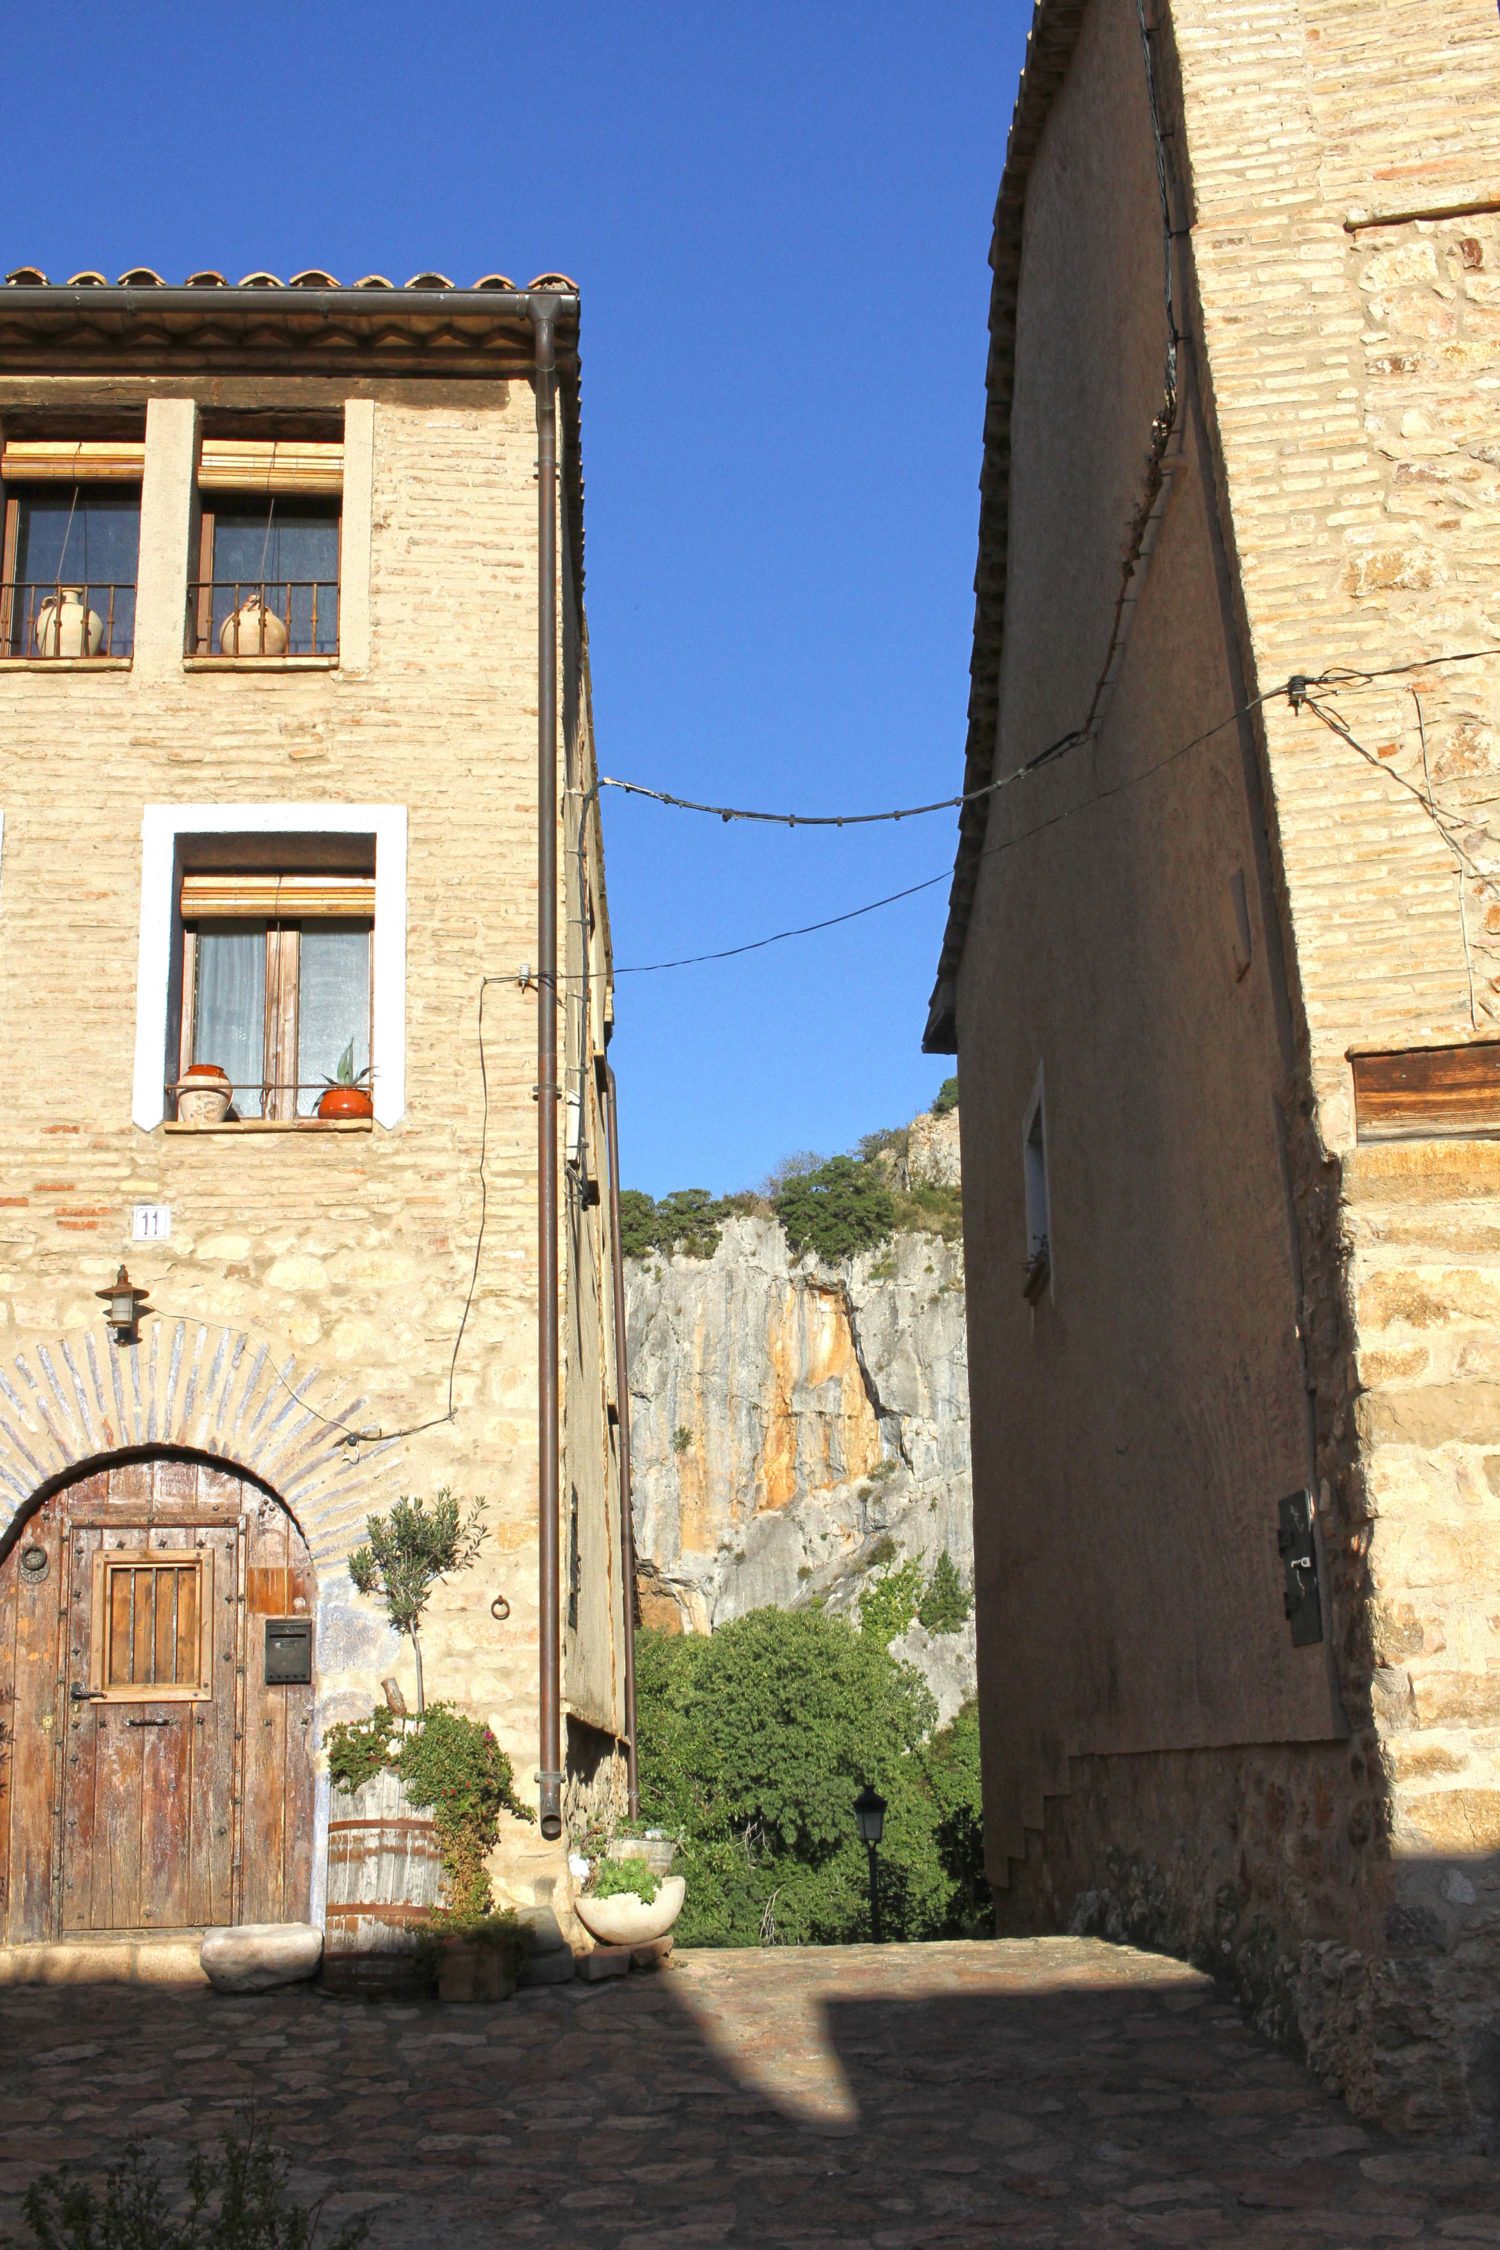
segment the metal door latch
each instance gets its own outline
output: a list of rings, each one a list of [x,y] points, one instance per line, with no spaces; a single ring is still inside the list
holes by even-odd
[[[165,1716],[128,1719],[125,1723],[128,1728],[150,1728],[167,1726],[174,1723],[171,1717]]]
[[[1306,1489],[1280,1501],[1278,1547],[1284,1570],[1284,1609],[1294,1646],[1314,1645],[1324,1638],[1312,1495]]]

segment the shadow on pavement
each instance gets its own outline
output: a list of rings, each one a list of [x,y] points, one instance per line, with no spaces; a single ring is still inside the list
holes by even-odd
[[[1084,1939],[684,1956],[670,1972],[613,1984],[554,1988],[494,2009],[359,2003],[300,1989],[255,2000],[152,1987],[20,1988],[0,1994],[0,2238],[16,2229],[19,2194],[34,2173],[68,2159],[96,2173],[134,2137],[175,2165],[253,2107],[265,2136],[289,2152],[300,2189],[370,2215],[378,2250],[505,2243],[666,2250],[713,2244],[870,2245],[876,2250],[974,2250],[997,2243],[1323,2243],[1495,2240],[1500,2174],[1492,2164],[1429,2144],[1395,2145],[1359,2127],[1288,2058],[1263,2044],[1201,1977],[1177,1963]]]

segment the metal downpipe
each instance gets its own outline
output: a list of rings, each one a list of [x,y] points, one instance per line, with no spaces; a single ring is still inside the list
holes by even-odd
[[[624,1696],[627,1760],[628,1813],[632,1821],[640,1816],[639,1794],[635,1663],[636,1560],[631,1479],[630,1416],[623,1253],[620,1236],[620,1198],[617,1091],[613,1068],[606,1064],[606,1089],[608,1112],[609,1182],[620,1473],[620,1532],[623,1599]]]
[[[534,299],[530,306],[534,332],[538,460],[538,962],[537,991],[539,1504],[539,1823],[542,1836],[553,1841],[562,1833],[559,1532],[560,1514],[558,1111],[557,578],[557,441],[554,306]]]

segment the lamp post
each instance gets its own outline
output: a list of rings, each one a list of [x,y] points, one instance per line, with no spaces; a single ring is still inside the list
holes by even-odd
[[[882,1839],[886,1801],[867,1783],[855,1801],[854,1810],[859,1833],[867,1848],[872,1939],[877,1944],[883,1942],[879,1895],[877,1849]]]

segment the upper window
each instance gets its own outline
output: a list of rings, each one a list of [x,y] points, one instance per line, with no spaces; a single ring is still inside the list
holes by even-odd
[[[311,1119],[334,1087],[353,1090],[321,1112],[369,1116],[374,876],[287,873],[184,873],[181,890],[182,952],[178,1098],[179,1114],[201,1123],[218,1104],[200,1083],[203,1073],[217,1072],[229,1091],[226,1121]]]
[[[6,443],[0,462],[4,485],[3,555],[0,559],[0,655],[32,659],[129,657],[133,650],[139,540],[142,445],[136,442],[15,441]]]
[[[200,512],[197,577],[190,594],[190,654],[265,661],[297,657],[337,657],[343,443],[321,438],[296,439],[214,435],[211,423],[201,445],[198,481]]]

